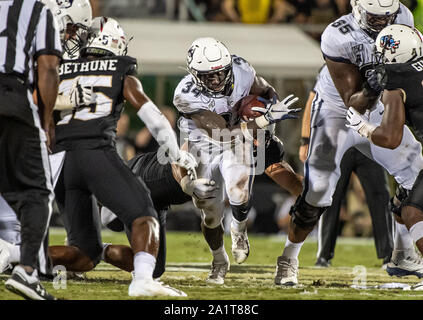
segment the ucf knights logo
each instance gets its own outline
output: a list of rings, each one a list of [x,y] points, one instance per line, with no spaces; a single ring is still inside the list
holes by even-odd
[[[381,37],[380,44],[385,50],[390,50],[392,54],[396,52],[396,49],[398,49],[400,44],[400,41],[395,41],[392,36],[393,35],[388,35]]]

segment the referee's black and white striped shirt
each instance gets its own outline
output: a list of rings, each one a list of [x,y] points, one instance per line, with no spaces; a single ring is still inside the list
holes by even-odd
[[[59,30],[51,12],[43,3],[36,0],[0,0],[0,73],[11,74],[17,75],[25,80],[31,85],[34,81],[34,61],[41,55],[56,55],[61,57],[62,51]]]

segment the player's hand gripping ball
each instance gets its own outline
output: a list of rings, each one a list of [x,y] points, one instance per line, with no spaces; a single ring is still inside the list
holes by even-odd
[[[238,115],[242,120],[246,121],[250,121],[262,115],[262,113],[252,110],[252,108],[257,107],[265,109],[266,107],[261,101],[257,100],[258,96],[254,95],[248,95],[238,101],[235,105],[235,109]]]

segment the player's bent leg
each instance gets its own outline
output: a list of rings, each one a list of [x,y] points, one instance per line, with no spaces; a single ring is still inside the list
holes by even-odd
[[[414,275],[420,278],[423,278],[423,263],[420,257],[416,253],[413,246],[410,250],[394,250],[390,263],[388,263],[386,271],[391,276],[399,276],[397,277]],[[401,216],[410,232],[411,237],[415,243],[421,254],[423,251],[423,213],[420,209],[410,206],[405,206],[402,210]]]
[[[232,213],[234,218],[232,221],[230,230],[232,243],[232,252],[235,262],[239,264],[243,263],[249,256],[250,248],[247,232],[247,225],[248,213],[251,207],[251,202],[241,205],[231,205]]]
[[[49,246],[48,252],[49,256],[52,261],[53,266],[62,265],[66,268],[67,271],[80,272],[86,272],[92,270],[97,265],[100,260],[100,256],[92,258],[82,250],[75,246]]]
[[[223,227],[221,223],[216,227],[213,228],[206,225],[206,222],[202,221],[201,226],[202,232],[208,244],[213,256],[212,266],[208,276],[206,280],[207,283],[220,285],[223,284],[226,276],[226,274],[230,267],[229,258],[225,250],[224,245],[223,239],[224,231]]]
[[[288,236],[283,253],[277,259],[276,275],[274,280],[276,285],[292,286],[298,284],[298,255],[305,239],[317,224],[320,217],[326,208],[321,208],[312,206],[305,201],[303,196],[300,196],[290,211],[291,217],[291,221]]]
[[[117,245],[109,244],[104,248],[103,255],[103,260],[108,263],[121,269],[128,272],[132,272],[134,269],[134,255],[132,250],[129,246],[123,245]]]

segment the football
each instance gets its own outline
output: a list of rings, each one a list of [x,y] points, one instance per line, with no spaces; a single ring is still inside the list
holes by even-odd
[[[260,107],[265,108],[264,104],[258,100],[257,101],[258,96],[254,95],[248,95],[238,101],[235,105],[235,109],[239,117],[244,119],[253,119],[263,115],[259,112],[251,110],[254,107]]]

